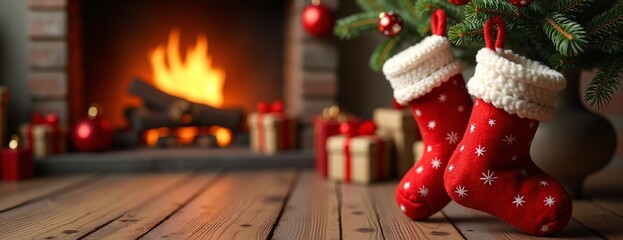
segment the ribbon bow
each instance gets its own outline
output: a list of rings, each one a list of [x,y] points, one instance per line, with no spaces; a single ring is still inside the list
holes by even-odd
[[[258,103],[256,107],[257,111],[261,114],[266,113],[283,113],[284,109],[284,105],[282,101],[278,100],[271,103],[263,102]]]
[[[53,113],[49,114],[44,117],[40,114],[38,113],[34,113],[32,116],[32,123],[35,124],[49,124],[53,126],[57,126],[59,122],[59,116]]]
[[[340,126],[340,133],[348,136],[349,137],[359,136],[366,135],[374,135],[376,131],[377,127],[375,123],[373,121],[367,120],[360,124],[356,124],[347,122],[342,123]]]

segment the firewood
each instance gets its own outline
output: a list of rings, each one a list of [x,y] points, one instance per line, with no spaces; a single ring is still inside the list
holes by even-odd
[[[241,110],[235,109],[220,109],[208,105],[191,102],[179,97],[173,96],[149,85],[139,78],[135,78],[130,84],[129,91],[132,94],[142,98],[146,107],[155,110],[145,114],[140,118],[134,120],[143,122],[139,126],[144,128],[145,126],[160,127],[168,125],[185,126],[220,126],[236,130],[240,127],[243,120],[243,114]],[[172,122],[180,122],[177,125]]]

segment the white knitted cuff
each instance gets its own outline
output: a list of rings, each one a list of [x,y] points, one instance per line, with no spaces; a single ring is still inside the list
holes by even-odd
[[[394,91],[394,97],[399,104],[406,104],[411,100],[424,95],[429,92],[434,88],[439,86],[453,76],[460,73],[464,67],[463,63],[455,58],[449,42],[447,38],[440,36],[433,35],[425,38],[417,44],[397,54],[386,61],[383,67],[383,72],[390,83]]]
[[[510,50],[498,49],[494,51],[484,47],[478,53],[476,57],[477,64],[474,75],[469,81],[467,85],[469,93],[499,108],[523,118],[528,118],[541,121],[549,121],[555,113],[554,104],[558,92],[564,89],[566,85],[566,80],[562,74],[540,63],[515,54]]]

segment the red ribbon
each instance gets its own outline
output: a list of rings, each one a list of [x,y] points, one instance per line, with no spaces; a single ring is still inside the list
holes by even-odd
[[[350,145],[351,141],[354,137],[361,136],[371,136],[378,144],[378,149],[376,159],[376,166],[377,176],[383,175],[384,171],[383,157],[384,149],[384,141],[377,136],[375,134],[377,127],[373,122],[368,120],[359,125],[354,124],[346,122],[340,125],[340,131],[346,138],[344,145],[345,167],[345,182],[351,182],[352,174],[352,158],[350,149]]]
[[[32,116],[32,123],[28,126],[27,133],[28,137],[27,142],[28,140],[28,146],[30,149],[34,149],[34,140],[32,130],[37,125],[45,124],[49,125],[52,129],[53,133],[52,153],[60,153],[60,148],[62,139],[61,139],[59,123],[59,118],[57,114],[52,113],[45,116],[45,119],[40,113],[34,113]]]
[[[278,143],[279,149],[287,149],[291,148],[290,131],[289,127],[290,125],[290,121],[283,112],[284,106],[282,101],[276,101],[270,104],[263,102],[258,103],[256,107],[258,113],[257,118],[258,140],[259,147],[260,151],[265,152],[265,133],[266,129],[264,129],[263,118],[266,114],[273,114],[279,118],[283,122],[280,126],[280,138],[278,139]]]
[[[499,49],[503,48],[505,44],[506,34],[506,27],[505,22],[502,17],[498,16],[493,16],[485,22],[484,27],[484,35],[486,47],[492,50]],[[493,31],[493,25],[497,26],[497,38],[495,42],[495,48],[494,48],[492,31]]]
[[[436,9],[431,17],[431,25],[432,33],[433,35],[444,36],[446,31],[446,14],[444,10],[440,9]]]

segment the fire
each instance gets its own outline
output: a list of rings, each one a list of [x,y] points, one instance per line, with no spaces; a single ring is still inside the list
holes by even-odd
[[[148,54],[153,71],[153,77],[155,86],[166,93],[186,99],[192,102],[204,104],[220,108],[223,104],[223,87],[225,80],[225,72],[221,69],[212,66],[212,58],[208,52],[208,42],[206,37],[202,35],[197,36],[195,47],[189,47],[186,52],[186,56],[183,61],[179,50],[180,34],[179,30],[172,30],[169,35],[167,46],[161,45]],[[217,137],[217,142],[219,146],[227,146],[231,143],[232,134],[230,130],[220,127],[211,127],[209,133]],[[155,146],[157,142],[158,137],[167,135],[171,132],[160,129],[153,129],[146,132],[148,146]],[[183,143],[190,141],[199,133],[199,129],[187,128],[183,128],[177,131],[179,140]]]
[[[172,95],[184,98],[192,102],[201,103],[217,107],[223,106],[223,96],[222,91],[225,80],[225,71],[212,67],[212,59],[208,52],[208,45],[207,38],[201,35],[197,37],[197,41],[194,48],[188,48],[185,61],[183,63],[179,51],[180,32],[176,30],[171,30],[167,46],[159,46],[150,54],[150,59],[153,70],[155,85],[160,89]]]

